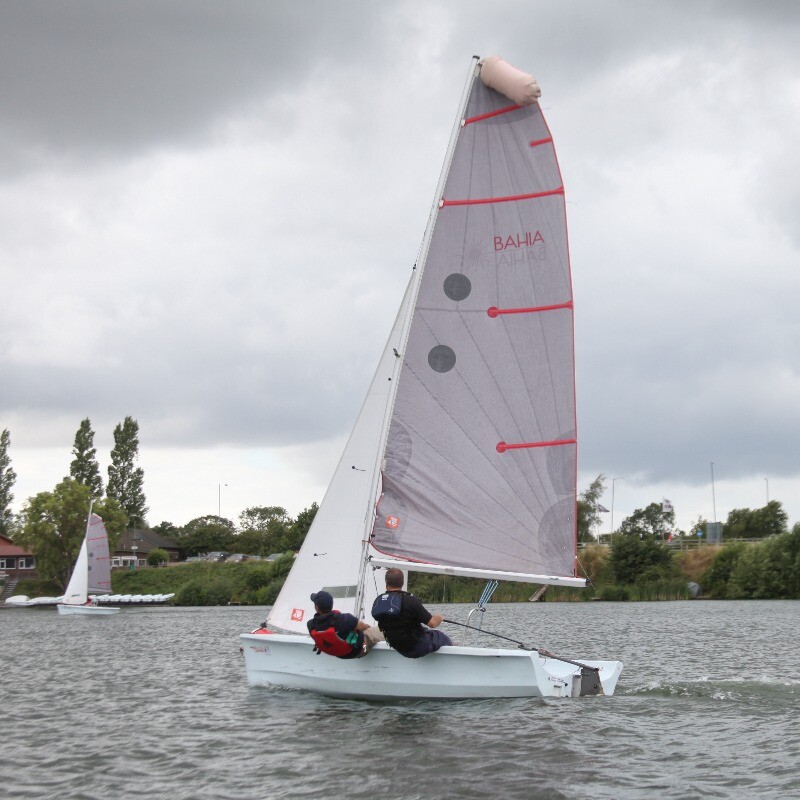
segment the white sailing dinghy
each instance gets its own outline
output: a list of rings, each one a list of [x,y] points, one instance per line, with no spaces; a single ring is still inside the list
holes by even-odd
[[[419,659],[406,659],[381,642],[365,658],[345,660],[315,654],[305,625],[314,612],[309,595],[323,588],[334,596],[336,609],[363,617],[384,587],[382,568],[566,586],[586,585],[576,574],[576,428],[573,340],[573,308],[563,186],[551,136],[536,99],[540,95],[534,79],[495,57],[481,61],[476,56],[471,67],[421,251],[390,336],[350,438],[305,541],[264,626],[240,637],[249,684],[306,689],[333,696],[371,698],[469,698],[613,694],[622,666],[621,662],[555,658],[544,651],[451,646]]]
[[[63,597],[57,606],[59,614],[103,616],[119,613],[120,607],[100,606],[89,601],[89,593],[102,594],[109,594],[111,590],[111,577],[110,556],[107,532],[102,518],[95,514],[90,509],[86,531],[71,577]]]

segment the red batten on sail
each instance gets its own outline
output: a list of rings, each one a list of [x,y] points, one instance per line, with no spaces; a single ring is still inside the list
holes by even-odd
[[[504,453],[508,450],[517,449],[525,449],[568,445],[577,443],[576,439],[571,439],[557,440],[545,442],[519,443],[509,444],[505,442],[499,442],[496,446],[497,453]]]
[[[463,120],[462,125],[464,126],[488,119],[518,110],[522,107],[516,104],[514,105],[499,109],[469,118]]]
[[[557,195],[564,195],[564,190],[562,186],[556,189],[533,193],[511,196],[457,200],[449,200],[442,198],[440,202],[440,208],[455,206],[474,205],[513,202]]]
[[[553,310],[566,309],[573,309],[573,301],[545,306],[526,308],[508,309],[499,309],[493,306],[486,310],[489,317],[494,318],[504,314],[535,313]]]

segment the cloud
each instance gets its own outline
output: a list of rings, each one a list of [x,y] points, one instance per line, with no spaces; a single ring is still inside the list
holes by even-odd
[[[325,485],[300,463],[323,451],[314,469],[331,472],[331,442],[342,442],[357,412],[418,252],[470,56],[496,52],[538,76],[566,187],[575,297],[581,473],[636,476],[644,505],[674,485],[703,486],[712,459],[731,481],[797,475],[792,444],[798,440],[798,196],[797,191],[800,85],[796,45],[800,16],[793,3],[516,3],[376,3],[204,2],[30,2],[5,4],[0,29],[0,147],[0,272],[6,300],[0,320],[0,426],[12,430],[12,458],[21,477],[17,501],[68,471],[69,449],[80,419],[89,416],[101,440],[129,413],[139,421],[143,443],[159,457],[145,490],[165,496],[153,513],[180,522],[194,516],[190,491],[174,513],[158,478],[202,462],[203,484],[219,483],[204,465],[225,450],[228,470],[242,486],[255,456],[267,454],[296,484]],[[47,469],[35,454],[60,450],[65,454]]]

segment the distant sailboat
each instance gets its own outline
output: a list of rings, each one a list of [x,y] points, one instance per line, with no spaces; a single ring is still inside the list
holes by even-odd
[[[111,578],[110,555],[107,533],[103,520],[90,509],[85,535],[71,577],[64,595],[57,607],[59,614],[86,615],[99,616],[119,613],[119,607],[99,606],[89,600],[89,594],[109,594],[111,590]]]
[[[312,526],[268,618],[267,626],[240,637],[249,684],[306,689],[334,696],[380,698],[576,697],[587,694],[613,694],[623,664],[617,661],[569,660],[538,650],[447,646],[424,658],[407,660],[381,642],[365,658],[342,660],[315,655],[305,625],[314,612],[309,593],[323,589],[332,595],[336,609],[362,617],[383,588],[381,568],[543,584],[585,586],[576,569],[576,496],[577,450],[573,341],[573,308],[563,186],[552,139],[538,103],[534,79],[493,56],[471,67],[420,256],[360,414]]]

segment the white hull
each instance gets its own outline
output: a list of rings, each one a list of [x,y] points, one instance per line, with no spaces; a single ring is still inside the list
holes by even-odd
[[[59,614],[66,615],[103,616],[119,613],[120,608],[115,607],[88,605],[80,605],[58,604],[57,607]]]
[[[344,660],[314,653],[312,640],[305,636],[253,632],[241,635],[241,645],[244,656],[248,681],[251,686],[273,685],[293,689],[303,689],[334,697],[381,699],[453,699],[519,697],[576,697],[581,695],[581,669],[571,664],[524,650],[490,649],[458,646],[446,647],[421,659],[407,659],[392,650],[384,643],[377,644],[368,655],[360,659]],[[577,661],[598,669],[604,695],[612,695],[622,669],[621,661]]]
[[[13,607],[28,607],[46,605],[55,605],[61,602],[62,597],[42,597],[31,599],[24,595],[19,595],[7,598],[4,604]]]
[[[99,604],[125,604],[129,605],[152,604],[161,604],[166,603],[173,597],[175,593],[167,594],[145,595],[107,595],[91,596],[90,599]],[[41,597],[30,599],[26,596],[20,595],[7,598],[4,605],[15,607],[50,606],[55,606],[61,603],[63,596],[55,597]]]

